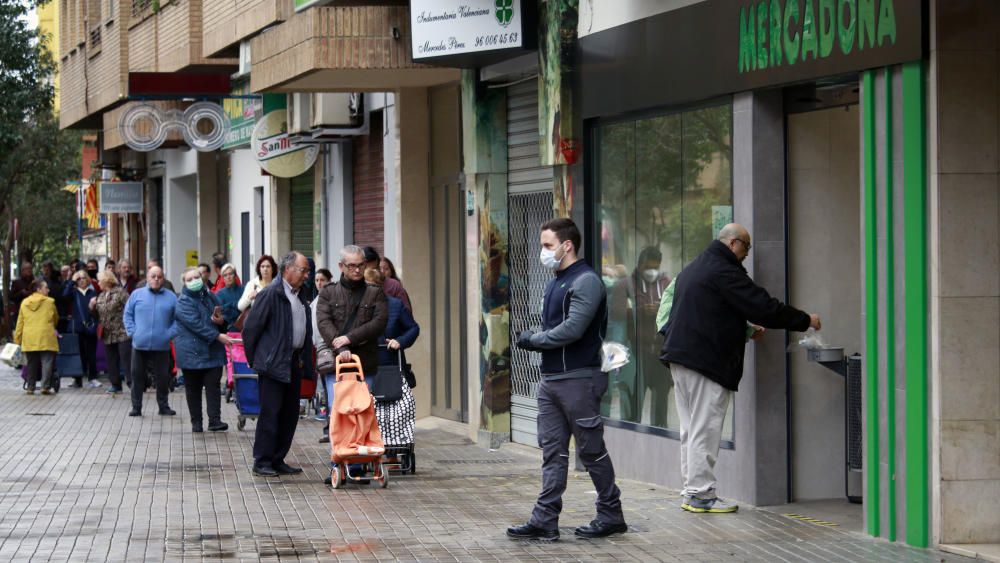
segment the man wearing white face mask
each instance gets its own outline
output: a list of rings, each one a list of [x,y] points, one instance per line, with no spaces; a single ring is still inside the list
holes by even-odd
[[[587,538],[598,538],[627,531],[620,500],[620,491],[616,485],[613,466],[603,440],[603,420],[600,414],[601,398],[608,388],[608,376],[601,371],[601,347],[607,323],[606,293],[602,280],[578,255],[581,239],[579,230],[571,220],[560,218],[544,223],[541,232],[541,263],[556,273],[545,289],[542,314],[543,326],[540,332],[523,331],[516,344],[525,350],[542,352],[541,381],[538,388],[538,439],[543,451],[542,488],[530,520],[525,524],[506,529],[510,538],[553,541],[559,539],[558,520],[562,507],[562,495],[567,486],[569,436],[575,437],[580,458],[593,482],[598,496],[596,503],[597,517],[588,525],[575,528],[575,535]]]

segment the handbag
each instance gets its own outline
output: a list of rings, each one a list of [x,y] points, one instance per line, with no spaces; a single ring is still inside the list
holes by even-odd
[[[411,389],[415,388],[417,384],[416,381],[415,376],[412,370],[412,367],[410,363],[405,363],[403,369],[403,375],[408,385]]]
[[[334,372],[335,368],[335,358],[336,354],[328,347],[324,347],[316,352],[316,368],[317,372],[323,375],[326,375]]]
[[[242,332],[244,324],[248,315],[250,311],[250,307],[246,307],[248,308],[242,311],[238,318],[233,324],[234,328],[239,332]]]
[[[397,365],[380,365],[371,389],[372,394],[377,402],[394,402],[400,400],[403,396],[403,390],[402,385],[404,377],[404,365],[402,361],[401,349],[398,353],[399,359]]]

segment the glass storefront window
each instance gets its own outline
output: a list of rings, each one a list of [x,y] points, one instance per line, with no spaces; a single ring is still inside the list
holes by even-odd
[[[732,107],[728,104],[663,115],[597,125],[593,130],[596,152],[597,231],[600,235],[600,263],[609,298],[608,339],[626,344],[632,352],[632,362],[612,375],[603,413],[610,418],[673,430],[679,429],[670,372],[658,359],[662,341],[654,322],[661,295],[674,276],[707,247],[721,226],[732,220]],[[725,424],[724,439],[733,440],[731,401]]]

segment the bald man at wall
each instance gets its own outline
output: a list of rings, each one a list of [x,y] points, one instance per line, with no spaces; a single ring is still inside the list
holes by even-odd
[[[667,320],[662,329],[665,339],[659,360],[669,366],[674,380],[676,401],[680,423],[681,451],[681,469],[683,481],[682,508],[695,513],[734,513],[739,507],[716,497],[715,463],[719,453],[723,424],[732,393],[736,391],[743,373],[744,350],[747,340],[759,337],[765,328],[802,331],[821,328],[820,318],[780,302],[754,283],[742,265],[751,248],[750,234],[745,227],[735,223],[724,226],[715,241],[676,277],[664,298]]]

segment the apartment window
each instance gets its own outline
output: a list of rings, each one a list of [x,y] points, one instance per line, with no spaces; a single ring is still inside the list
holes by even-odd
[[[601,123],[592,129],[596,152],[594,178],[597,191],[596,230],[600,237],[596,249],[609,300],[608,339],[628,345],[633,361],[612,375],[603,410],[608,418],[671,430],[679,430],[671,373],[658,359],[662,342],[655,320],[661,297],[670,281],[710,243],[719,227],[732,219],[732,186],[731,105],[727,104],[640,118]],[[728,414],[723,438],[732,440],[732,412]]]

